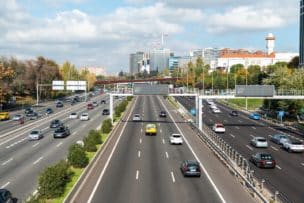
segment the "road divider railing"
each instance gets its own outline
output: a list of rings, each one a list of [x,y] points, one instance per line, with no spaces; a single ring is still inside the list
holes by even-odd
[[[271,194],[265,187],[265,179],[260,182],[254,177],[254,170],[251,169],[248,160],[241,155],[240,153],[227,143],[218,135],[207,126],[208,125],[203,124],[203,131],[199,130],[198,126],[193,122],[188,122],[190,126],[193,130],[206,144],[214,153],[232,172],[235,176],[241,180],[242,184],[248,188],[253,196],[258,198],[262,202],[268,203],[269,202],[276,202],[280,201],[278,197],[280,193],[276,191],[275,194]],[[183,110],[182,118],[188,121],[187,117],[192,117],[192,115],[188,112],[186,108],[176,100],[173,100],[179,104],[179,109]],[[186,117],[185,114],[189,114]]]

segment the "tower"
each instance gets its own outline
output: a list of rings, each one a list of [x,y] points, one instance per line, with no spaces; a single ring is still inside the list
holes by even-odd
[[[299,49],[299,66],[302,67],[304,66],[304,0],[301,0],[300,3],[300,27],[299,40],[300,44]]]
[[[266,41],[267,54],[269,55],[273,53],[274,51],[275,42],[275,38],[273,34],[271,33],[269,33],[265,39]]]

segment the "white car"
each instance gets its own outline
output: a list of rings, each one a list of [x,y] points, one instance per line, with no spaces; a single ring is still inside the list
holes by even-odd
[[[14,121],[20,121],[23,117],[24,119],[24,116],[20,114],[16,114],[18,115],[14,115],[12,119]]]
[[[283,142],[283,148],[287,150],[289,152],[303,152],[304,150],[304,145],[301,141],[293,140],[288,140],[290,141]]]
[[[134,114],[133,119],[133,121],[141,121],[141,118],[139,114]]]
[[[98,105],[99,104],[95,101],[92,102],[92,103],[94,107],[97,107]]]
[[[28,137],[28,138],[30,141],[33,140],[38,140],[42,138],[43,136],[42,131],[40,130],[32,130]]]
[[[78,118],[78,114],[74,112],[70,114],[69,117],[71,119],[77,119]]]
[[[209,104],[207,105],[215,105],[214,101],[210,99],[208,99],[205,101]]]
[[[220,109],[216,108],[214,108],[212,109],[213,113],[221,113]]]
[[[82,113],[80,117],[80,120],[83,121],[88,121],[89,119],[89,114],[87,113]]]
[[[212,109],[218,109],[218,107],[214,104],[209,106],[211,110]]]
[[[170,137],[170,144],[183,144],[183,140],[181,134],[172,134]]]
[[[223,124],[221,123],[215,123],[212,129],[214,132],[219,133],[225,133],[225,128]]]
[[[268,147],[268,143],[266,139],[263,137],[254,137],[250,142],[250,144],[258,148],[266,148]]]

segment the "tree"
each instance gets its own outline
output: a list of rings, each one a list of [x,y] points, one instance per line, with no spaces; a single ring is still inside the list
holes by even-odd
[[[288,64],[288,68],[295,69],[297,69],[299,66],[299,56],[297,56],[293,58]]]
[[[68,160],[69,164],[76,168],[82,168],[86,167],[89,162],[89,160],[83,147],[78,144],[74,144],[70,146],[68,156]]]
[[[3,64],[0,63],[0,103],[5,103],[9,100],[11,93],[12,95],[10,84],[12,80],[15,76],[15,71],[10,67],[4,67]]]
[[[101,129],[102,133],[109,133],[112,129],[112,124],[111,119],[107,119],[103,121]]]
[[[76,70],[75,65],[71,64],[71,63],[67,61],[65,62],[64,62],[62,66],[60,68],[60,73],[64,81],[73,80],[79,80],[79,73],[77,69]]]

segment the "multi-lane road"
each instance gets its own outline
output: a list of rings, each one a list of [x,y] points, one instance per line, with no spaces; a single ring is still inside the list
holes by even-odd
[[[264,151],[272,154],[277,162],[277,166],[274,170],[270,169],[260,169],[251,164],[251,167],[254,171],[254,175],[260,180],[264,179],[266,185],[272,192],[279,191],[279,197],[285,202],[302,203],[304,199],[303,189],[304,187],[304,156],[300,153],[289,153],[281,148],[279,145],[275,144],[270,141],[270,136],[275,134],[286,133],[293,139],[303,140],[302,132],[288,130],[278,126],[262,121],[256,121],[249,119],[247,114],[242,113],[237,117],[230,116],[231,109],[226,106],[217,103],[218,108],[221,110],[221,113],[213,113],[206,102],[204,102],[203,113],[203,123],[211,128],[214,123],[219,122],[224,124],[226,129],[226,133],[221,135],[223,139],[233,147],[247,159],[256,152]],[[267,138],[269,146],[267,149],[258,149],[250,146],[250,140],[256,136],[261,136]],[[187,109],[191,109],[194,105],[194,98],[177,98]]]
[[[36,111],[43,113],[46,107],[51,107],[56,111],[49,115],[42,115],[39,119],[32,121],[27,121],[22,125],[15,121],[5,121],[0,123],[0,188],[4,188],[8,189],[12,192],[13,196],[17,198],[19,202],[23,202],[31,194],[36,190],[37,184],[37,178],[40,172],[46,167],[57,162],[58,161],[66,158],[67,152],[70,145],[78,140],[82,140],[88,133],[90,129],[95,129],[100,126],[102,121],[107,116],[102,116],[102,110],[108,108],[108,104],[100,104],[101,99],[107,98],[107,95],[93,97],[90,102],[97,101],[100,105],[92,110],[87,110],[86,106],[87,102],[80,102],[72,106],[68,103],[62,108],[56,108],[53,102],[36,109]],[[49,128],[50,122],[55,119],[63,121],[64,125],[68,125],[72,134],[65,139],[54,139],[52,134],[54,130]],[[28,141],[29,132],[34,129],[38,129],[42,130],[44,137],[38,141]],[[90,121],[81,121],[78,119],[69,119],[70,112],[76,112],[80,114],[83,112],[88,112],[90,116]]]
[[[96,161],[96,166],[90,170],[84,180],[75,190],[66,202],[91,202],[132,203],[179,202],[183,203],[220,202],[255,202],[250,195],[203,143],[192,130],[190,126],[177,114],[176,110],[171,107],[163,97],[153,96],[138,96],[134,100],[124,117],[122,122],[118,124],[116,130],[108,141],[104,149]],[[200,161],[203,170],[201,178],[184,178],[179,168],[182,161],[191,159]],[[173,133],[181,133],[184,137],[184,144],[176,146],[169,144],[169,136]],[[145,135],[145,125],[149,123],[155,123],[157,126],[157,136],[149,136]],[[140,114],[143,120],[140,122],[133,122],[132,118],[134,114]],[[159,118],[159,112],[163,110],[167,112],[167,118]]]

